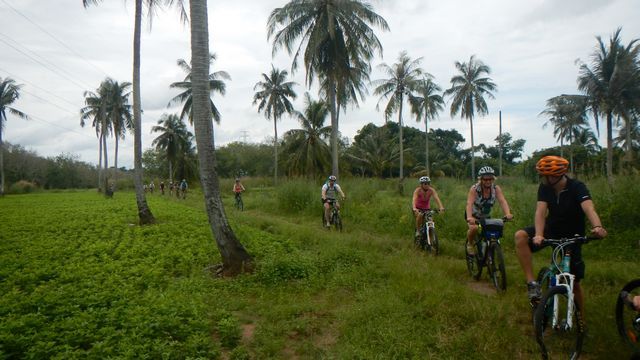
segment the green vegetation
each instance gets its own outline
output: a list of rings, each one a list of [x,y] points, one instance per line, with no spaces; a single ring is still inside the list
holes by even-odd
[[[231,279],[214,278],[210,267],[221,259],[210,232],[200,192],[191,191],[186,201],[155,194],[147,195],[158,224],[138,227],[133,193],[121,192],[107,200],[92,191],[48,192],[1,197],[0,216],[0,358],[160,358],[175,359],[198,358],[260,359],[299,358],[538,359],[539,355],[534,339],[523,277],[515,257],[511,235],[504,239],[508,282],[507,293],[498,296],[486,279],[471,281],[462,260],[464,225],[461,214],[468,184],[441,178],[434,182],[448,211],[435,217],[443,254],[438,257],[424,255],[412,248],[412,221],[409,195],[398,196],[394,180],[355,179],[341,182],[349,198],[343,203],[344,233],[323,230],[320,224],[319,184],[305,181],[285,181],[276,189],[263,186],[267,179],[245,179],[245,212],[234,211],[231,191],[223,199],[232,228],[256,261],[256,272]],[[618,178],[611,192],[604,179],[589,182],[596,204],[611,237],[585,246],[588,337],[585,346],[585,358],[623,358],[628,355],[615,330],[614,309],[617,290],[637,275],[640,232],[632,205],[640,203],[637,177]],[[536,185],[516,178],[501,178],[501,183],[517,219],[505,229],[509,234],[532,221]],[[546,262],[550,252],[544,251],[535,258],[536,268]],[[221,189],[231,189],[232,179],[221,182]]]

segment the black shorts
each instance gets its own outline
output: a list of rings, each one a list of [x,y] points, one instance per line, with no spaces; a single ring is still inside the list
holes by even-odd
[[[582,248],[580,244],[575,244],[568,247],[571,251],[570,272],[575,275],[577,280],[583,279],[585,274],[585,264],[582,258],[581,250]],[[538,246],[533,243],[533,238],[535,234],[535,226],[530,226],[523,229],[529,235],[528,244],[530,250],[534,253],[550,245],[542,245]],[[565,237],[567,236],[559,236],[550,231],[549,232],[546,228],[543,237],[547,238],[555,239]]]

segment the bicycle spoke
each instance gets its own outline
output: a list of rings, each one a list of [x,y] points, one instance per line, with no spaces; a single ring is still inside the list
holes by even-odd
[[[534,323],[536,339],[541,349],[544,358],[557,359],[567,358],[574,359],[580,354],[584,337],[584,326],[580,310],[574,301],[572,311],[569,310],[570,305],[566,287],[562,286],[556,286],[551,288],[544,294],[540,303],[535,311],[534,318]]]

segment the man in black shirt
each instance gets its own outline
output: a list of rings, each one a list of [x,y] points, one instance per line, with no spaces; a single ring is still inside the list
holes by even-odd
[[[536,169],[540,176],[541,182],[539,187],[534,221],[535,225],[516,232],[515,237],[517,256],[526,278],[528,289],[528,296],[530,301],[540,300],[541,294],[540,285],[536,282],[533,274],[532,253],[542,249],[542,240],[546,238],[555,238],[572,237],[576,235],[585,236],[585,216],[591,224],[591,236],[602,238],[608,234],[603,227],[588,190],[584,183],[566,176],[569,163],[566,159],[556,156],[545,156],[536,163]],[[581,257],[581,245],[574,245],[571,249],[572,253],[570,268],[575,277],[574,290],[575,298],[580,308],[584,309],[584,301],[580,281],[584,276],[585,265]]]

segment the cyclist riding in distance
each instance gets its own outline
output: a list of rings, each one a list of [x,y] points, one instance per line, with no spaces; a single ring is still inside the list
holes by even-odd
[[[240,197],[240,193],[244,192],[246,190],[242,184],[241,183],[239,178],[236,178],[233,187],[233,191],[236,199],[239,195]]]
[[[516,254],[526,277],[529,298],[530,302],[541,299],[541,293],[540,284],[534,281],[532,257],[532,253],[543,248],[542,240],[546,238],[567,238],[585,235],[585,217],[589,220],[591,226],[591,235],[603,239],[608,233],[603,227],[588,190],[585,184],[566,175],[570,164],[566,159],[556,156],[545,156],[536,163],[536,169],[540,177],[534,221],[534,225],[517,231],[515,235]],[[581,254],[581,245],[577,244],[570,247],[571,255],[570,269],[575,276],[574,291],[576,302],[584,312],[584,298],[580,282],[584,275],[585,267]]]
[[[430,208],[431,196],[435,199],[438,205],[439,211],[442,212],[445,210],[443,205],[435,189],[431,185],[431,179],[427,176],[423,176],[419,178],[419,186],[413,191],[412,207],[415,218],[415,235],[416,237],[420,236],[420,229],[425,221],[421,211],[429,210]]]
[[[337,209],[339,209],[339,203],[337,197],[338,193],[342,198],[343,200],[347,198],[340,186],[336,183],[337,179],[335,175],[330,175],[327,181],[323,184],[321,192],[321,196],[324,208],[325,227],[330,227],[330,217],[331,209],[329,201],[333,201]]]
[[[491,210],[496,201],[500,204],[502,210],[505,218],[509,220],[513,218],[507,201],[504,196],[502,189],[494,183],[496,178],[494,169],[489,166],[484,166],[479,169],[478,174],[478,183],[472,185],[468,193],[465,214],[465,218],[468,224],[467,241],[467,252],[469,256],[475,256],[475,239],[478,232],[477,220],[490,218]]]

